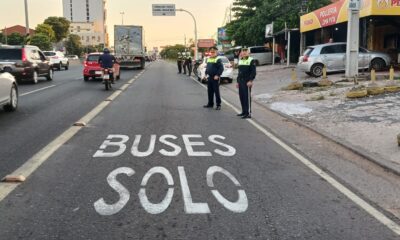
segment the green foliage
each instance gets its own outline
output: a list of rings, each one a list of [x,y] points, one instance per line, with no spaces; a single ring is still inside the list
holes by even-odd
[[[25,41],[24,35],[23,37],[21,34],[17,33],[14,33],[10,34],[7,38],[9,46],[10,45],[24,45]]]
[[[52,49],[52,45],[50,39],[47,35],[40,33],[36,34],[30,39],[30,44],[39,47],[42,51],[50,50]]]
[[[5,37],[2,32],[1,34],[0,32],[0,43],[6,44],[5,43]]]
[[[38,24],[35,30],[35,33],[38,34],[42,34],[48,37],[51,42],[54,42],[56,40],[55,35],[55,33],[51,25],[45,24]]]
[[[65,43],[66,49],[68,54],[71,55],[76,55],[81,56],[83,49],[82,50],[81,38],[77,35],[72,34],[70,35],[69,35],[67,40]]]
[[[177,44],[173,46],[169,46],[163,49],[160,53],[160,55],[164,58],[172,59],[176,59],[178,56],[178,52],[185,52],[185,46],[180,44]]]
[[[235,41],[237,45],[244,45],[248,46],[255,45],[262,45],[264,42],[265,28],[266,24],[274,22],[274,31],[277,32],[283,30],[286,22],[288,28],[299,28],[300,22],[300,13],[302,8],[312,11],[331,3],[331,0],[308,0],[307,5],[302,7],[302,1],[298,0],[234,0],[233,8],[235,19],[226,26],[229,36]]]
[[[66,18],[60,17],[48,17],[44,22],[44,24],[50,25],[52,28],[55,34],[55,38],[56,42],[59,42],[68,36],[69,31],[70,23]]]

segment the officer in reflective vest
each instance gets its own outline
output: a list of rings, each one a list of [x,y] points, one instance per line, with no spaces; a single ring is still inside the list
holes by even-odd
[[[216,106],[217,104],[216,110],[221,110],[221,101],[219,85],[220,85],[220,78],[224,70],[223,63],[222,65],[221,59],[218,58],[217,53],[218,48],[214,47],[210,49],[211,56],[208,58],[207,63],[206,71],[205,73],[207,77],[208,75],[208,104],[203,107],[206,108],[213,108],[214,104],[214,94],[216,98]]]
[[[183,55],[182,59],[183,73],[184,74],[186,75],[187,73],[187,68],[186,61],[187,59],[186,52],[183,52],[182,55]]]
[[[256,76],[256,66],[254,61],[249,55],[248,49],[242,49],[241,58],[239,62],[238,69],[237,87],[239,91],[240,100],[242,108],[242,113],[238,114],[238,116],[244,119],[251,118],[251,90],[253,86],[253,82]]]
[[[182,53],[179,52],[178,54],[177,63],[178,69],[178,73],[181,74],[182,72]]]

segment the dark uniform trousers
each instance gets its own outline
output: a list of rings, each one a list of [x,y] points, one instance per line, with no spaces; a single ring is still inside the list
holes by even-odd
[[[220,87],[219,89],[220,81],[218,80],[214,80],[214,78],[213,77],[209,77],[208,80],[208,105],[210,106],[214,106],[214,95],[215,93],[217,107],[218,106],[221,106]]]
[[[177,63],[178,69],[178,71],[181,75],[182,71],[182,60],[178,60]]]
[[[249,96],[249,91],[250,91],[249,87],[248,87],[246,82],[239,82],[239,95],[242,108],[242,113],[245,115],[249,115],[249,106],[250,102],[249,101],[249,97],[251,98],[250,94]],[[250,100],[251,102],[251,99]]]
[[[183,74],[187,74],[187,63],[185,58],[183,61]]]

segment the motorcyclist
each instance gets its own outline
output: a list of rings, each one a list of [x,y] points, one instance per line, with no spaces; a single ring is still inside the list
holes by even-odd
[[[116,58],[112,55],[111,56],[110,51],[108,48],[104,48],[103,53],[99,58],[99,60],[98,61],[102,69],[113,69],[113,67],[116,62]],[[114,83],[114,74],[113,70],[110,74],[110,78],[112,83]]]

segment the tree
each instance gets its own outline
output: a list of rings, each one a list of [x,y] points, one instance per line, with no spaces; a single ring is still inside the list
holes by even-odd
[[[173,46],[168,46],[161,51],[160,54],[163,58],[174,59],[176,59],[178,56],[178,52],[184,52],[185,50],[185,46],[180,44],[177,44]]]
[[[55,38],[56,42],[59,42],[68,36],[69,31],[70,23],[66,18],[60,17],[48,17],[44,22],[44,24],[50,25],[52,28],[55,34]]]
[[[55,33],[51,25],[47,24],[38,24],[35,30],[35,33],[38,34],[42,34],[48,37],[50,41],[50,42],[54,42],[56,40],[55,35]]]
[[[295,28],[299,27],[301,9],[305,7],[311,11],[331,3],[331,0],[308,0],[306,6],[301,5],[303,1],[295,0],[235,0],[233,10],[235,18],[236,19],[226,25],[228,35],[239,45],[245,45],[249,46],[254,45],[259,45],[264,43],[265,25],[274,22],[275,31],[284,30],[286,22],[288,28]]]
[[[66,42],[65,43],[66,49],[68,54],[72,55],[76,55],[81,56],[83,50],[82,47],[81,40],[80,36],[74,34],[70,34]]]
[[[10,34],[7,38],[9,46],[10,45],[23,45],[25,41],[24,35],[23,37],[21,34],[17,33],[14,33]]]
[[[51,42],[48,36],[44,34],[40,33],[36,34],[30,39],[30,44],[38,47],[42,50],[46,51],[47,50],[51,50],[52,48]]]

